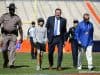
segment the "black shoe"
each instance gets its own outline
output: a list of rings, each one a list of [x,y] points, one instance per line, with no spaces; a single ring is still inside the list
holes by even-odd
[[[8,68],[8,61],[6,62],[4,62],[3,67],[4,68]]]
[[[34,56],[34,59],[37,59],[37,56]]]
[[[77,68],[76,64],[75,66],[74,64],[73,68]]]
[[[7,64],[3,64],[3,68],[8,68]]]
[[[9,68],[11,69],[15,69],[15,66],[14,65],[10,65]]]
[[[38,57],[34,55],[33,57],[32,55],[32,59],[36,59]]]

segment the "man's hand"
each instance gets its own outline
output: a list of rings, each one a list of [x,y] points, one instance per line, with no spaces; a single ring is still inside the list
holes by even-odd
[[[20,41],[21,44],[23,42],[23,38],[21,37],[19,41]]]
[[[66,42],[64,42],[63,47],[66,45]]]
[[[78,40],[78,44],[81,44],[80,40],[79,42]]]
[[[81,48],[81,43],[82,42],[78,41],[78,44]]]
[[[0,49],[2,47],[3,43],[4,42],[0,40]]]

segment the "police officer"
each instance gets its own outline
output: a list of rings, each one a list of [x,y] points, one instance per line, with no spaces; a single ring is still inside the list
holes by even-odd
[[[16,41],[18,34],[18,30],[20,34],[20,41],[22,44],[23,38],[22,23],[20,17],[19,16],[15,14],[15,11],[16,7],[14,3],[12,3],[8,5],[10,6],[6,7],[9,9],[9,12],[4,14],[0,17],[0,27],[2,23],[2,26],[3,24],[2,31],[3,43],[2,50],[4,62],[3,64],[3,68],[7,68],[9,63],[9,67],[11,68],[15,68],[14,64],[15,58],[15,54],[16,46],[15,48],[16,42]]]

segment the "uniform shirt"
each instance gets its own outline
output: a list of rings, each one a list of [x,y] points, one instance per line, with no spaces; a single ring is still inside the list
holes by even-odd
[[[74,37],[78,40],[76,41],[80,41],[82,46],[85,47],[86,47],[93,44],[93,34],[94,30],[93,25],[91,22],[87,22],[84,21],[80,22],[76,28],[75,33],[76,37]]]
[[[11,17],[9,13],[5,13],[7,14],[3,14],[0,18],[0,25],[3,24],[4,31],[5,30],[9,32],[11,32],[17,29],[17,28],[21,28],[22,23],[20,17],[19,16],[15,14],[15,15]]]
[[[39,27],[41,26],[37,27],[36,28],[36,42],[45,44],[47,40],[47,29],[44,27]]]

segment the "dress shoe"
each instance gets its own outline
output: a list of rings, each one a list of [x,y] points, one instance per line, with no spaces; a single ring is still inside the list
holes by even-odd
[[[8,68],[7,64],[3,64],[3,68]]]
[[[73,68],[77,68],[77,66],[75,65],[73,65]]]
[[[3,67],[4,68],[8,68],[8,62],[4,62]]]
[[[48,66],[50,67],[47,69],[52,70],[53,69],[52,66]]]

